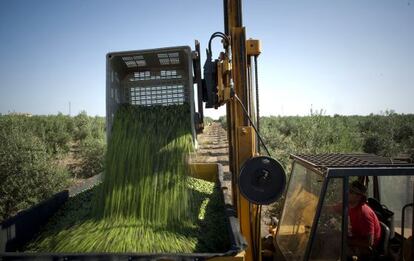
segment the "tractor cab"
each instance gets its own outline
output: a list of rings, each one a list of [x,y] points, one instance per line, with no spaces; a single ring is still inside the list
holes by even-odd
[[[414,260],[412,233],[414,225],[413,219],[414,185],[414,165],[401,161],[394,161],[388,158],[367,154],[325,154],[321,155],[291,155],[293,162],[291,176],[285,196],[284,206],[274,241],[277,260],[350,260],[348,242],[351,231],[349,217],[349,194],[350,184],[356,180],[360,181],[368,188],[367,203],[374,211],[380,222],[382,232],[380,241],[372,252],[370,260]]]

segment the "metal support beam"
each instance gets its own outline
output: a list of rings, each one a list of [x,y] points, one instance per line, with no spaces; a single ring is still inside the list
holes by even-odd
[[[238,193],[236,188],[237,186],[237,169],[235,157],[237,156],[237,148],[236,147],[237,143],[235,129],[236,131],[236,126],[241,126],[242,121],[238,124],[238,118],[243,117],[243,113],[241,109],[237,110],[236,101],[231,101],[226,104],[226,114],[229,148],[229,167],[232,174],[233,202],[234,206],[237,207],[237,203]],[[224,27],[226,35],[233,37],[233,28],[240,27],[242,26],[242,17],[241,0],[223,0],[224,18]],[[236,42],[240,43],[240,40],[236,40],[231,38],[232,61],[234,88],[235,92],[240,98],[244,95],[240,93],[239,81],[235,80],[235,75],[239,75],[240,72],[246,74],[246,68],[242,66],[239,62],[234,61],[234,56],[245,56],[245,52],[240,54],[241,49],[237,47],[237,51],[234,50]],[[240,59],[236,60],[240,62]]]
[[[245,49],[245,29],[240,27],[232,27],[231,32],[232,67],[232,75],[235,93],[247,108],[247,93],[248,89],[247,78],[247,61]],[[237,180],[240,168],[244,162],[239,162],[237,157],[239,149],[238,146],[238,139],[236,131],[239,126],[248,126],[248,120],[241,107],[236,100],[231,100],[226,104],[229,108],[229,112],[227,115],[230,158],[230,166],[233,177],[232,181],[233,189],[233,195],[234,205],[237,206],[238,195],[237,186]],[[255,155],[253,151],[251,155]]]
[[[260,242],[254,242],[253,235],[261,232],[253,224],[256,219],[256,208],[259,207],[250,203],[239,193],[238,186],[238,178],[240,173],[240,169],[244,162],[252,157],[256,154],[256,136],[240,104],[234,98],[226,104],[227,108],[227,118],[229,149],[230,170],[232,174],[233,205],[237,208],[237,212],[240,223],[240,229],[248,244],[246,251],[245,260],[261,260],[260,255]],[[251,86],[248,82],[247,72],[248,68],[246,49],[246,36],[245,29],[242,24],[242,7],[241,0],[224,0],[224,27],[226,35],[230,36],[231,48],[232,72],[232,77],[235,96],[236,94],[246,108],[250,108],[250,102],[248,94],[251,93]],[[253,252],[253,245],[255,245],[257,252],[260,256],[255,256]]]
[[[253,235],[258,232],[260,233],[260,231],[252,231],[257,228],[253,225],[253,220],[256,220],[256,205],[252,205],[249,201],[239,194],[237,205],[238,218],[240,221],[240,226],[241,232],[245,238],[248,244],[248,248],[246,250],[246,260],[259,260],[254,257],[253,245],[259,243],[253,242],[254,238]],[[255,145],[254,140],[255,134],[253,128],[249,126],[239,126],[237,128],[238,148],[237,161],[240,165],[252,157],[252,152],[254,152],[256,144]],[[237,177],[239,177],[239,171],[242,166],[238,166]]]

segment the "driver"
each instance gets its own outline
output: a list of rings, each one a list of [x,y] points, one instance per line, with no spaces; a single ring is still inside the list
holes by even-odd
[[[367,187],[359,181],[355,181],[351,183],[349,191],[349,219],[351,227],[349,232],[348,245],[350,249],[351,255],[357,256],[362,259],[372,254],[372,250],[378,246],[381,236],[381,228],[380,223],[374,211],[366,204],[367,196]]]

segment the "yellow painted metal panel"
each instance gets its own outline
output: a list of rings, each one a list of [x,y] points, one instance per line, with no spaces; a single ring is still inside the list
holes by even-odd
[[[260,55],[261,51],[261,47],[260,40],[254,39],[248,39],[246,43],[246,49],[247,55],[254,56]]]
[[[195,178],[202,179],[208,181],[214,182],[217,180],[218,176],[218,164],[216,163],[191,163],[190,166],[190,175]]]

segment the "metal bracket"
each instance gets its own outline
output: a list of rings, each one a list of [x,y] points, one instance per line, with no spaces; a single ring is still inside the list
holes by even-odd
[[[261,44],[260,40],[249,38],[246,42],[246,52],[248,56],[256,56],[260,55],[261,51]]]

